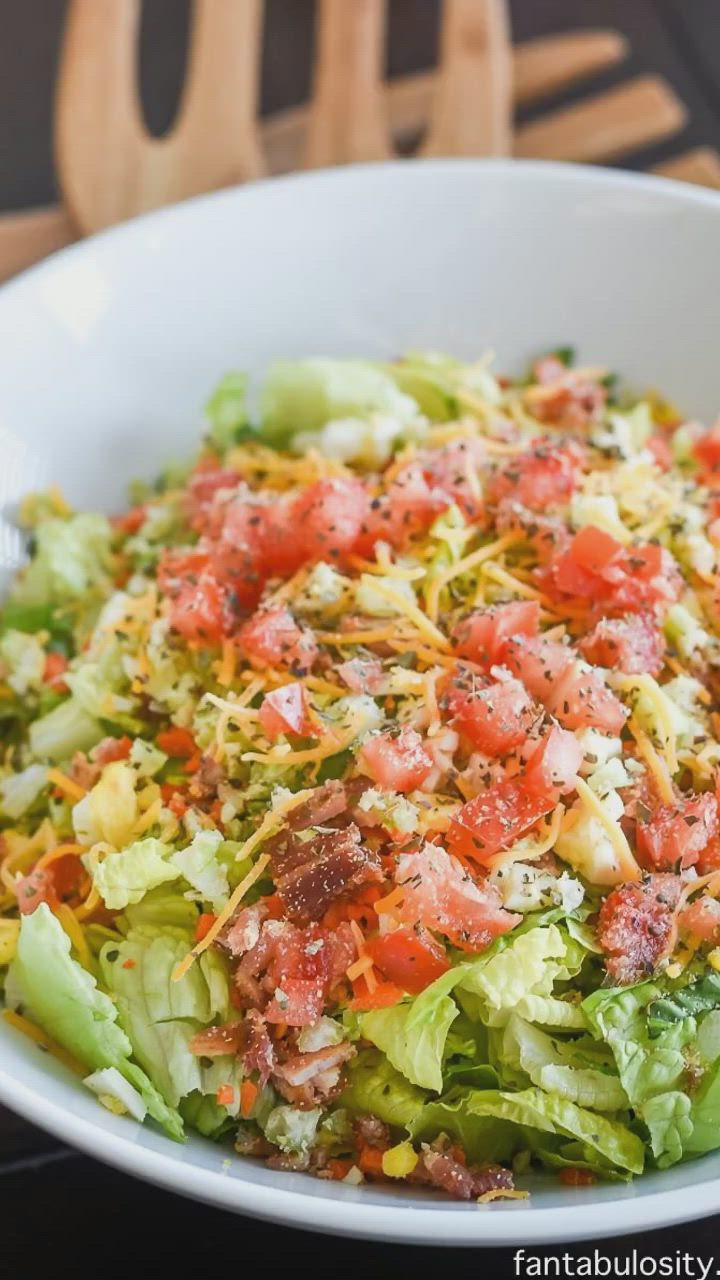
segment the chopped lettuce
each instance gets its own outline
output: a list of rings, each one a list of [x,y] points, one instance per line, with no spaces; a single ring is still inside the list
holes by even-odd
[[[512,1014],[503,1032],[501,1060],[503,1071],[507,1067],[514,1068],[524,1074],[532,1084],[582,1106],[601,1111],[618,1111],[628,1107],[628,1099],[617,1076],[585,1065],[581,1049],[572,1041],[555,1041],[544,1031],[528,1022],[516,1014]]]
[[[172,855],[170,861],[197,893],[202,901],[210,902],[214,910],[219,911],[229,896],[229,887],[227,869],[218,859],[217,854],[223,842],[223,835],[217,830],[202,830],[195,835],[190,845]]]
[[[110,564],[111,528],[107,518],[98,514],[79,514],[66,519],[48,519],[41,522],[35,532],[35,548],[32,560],[20,577],[12,594],[13,599],[25,604],[68,603],[81,600],[94,590],[107,592],[112,587],[109,574]]]
[[[412,1001],[403,1001],[392,1007],[374,1010],[361,1015],[359,1021],[361,1035],[383,1051],[392,1065],[412,1083],[421,1087],[438,1091],[442,1090],[442,1063],[448,1032],[459,1012],[457,1006],[448,993],[457,984],[459,969],[450,969]]]
[[[248,416],[247,401],[248,379],[246,374],[235,371],[224,376],[205,405],[205,414],[209,427],[209,440],[222,452],[241,441],[248,428]]]
[[[133,843],[120,852],[109,852],[101,860],[93,855],[85,855],[84,860],[94,885],[106,906],[113,910],[121,910],[131,904],[138,903],[147,891],[178,878],[181,874],[179,869],[168,860],[169,846],[155,838],[149,837]]]
[[[46,657],[44,649],[37,638],[18,630],[11,629],[4,632],[0,637],[0,666],[5,683],[17,694],[23,696],[32,691],[38,691],[42,683]]]
[[[35,759],[48,761],[54,764],[59,764],[70,759],[78,751],[87,751],[103,737],[103,729],[98,720],[87,713],[76,698],[69,697],[46,714],[29,725],[29,740],[30,748]]]
[[[121,942],[105,944],[99,960],[104,984],[114,997],[120,1022],[132,1045],[133,1053],[170,1106],[177,1107],[181,1099],[195,1091],[207,1092],[201,1059],[190,1052],[190,1042],[197,1031],[210,1024],[215,1017],[225,1018],[229,1012],[227,980],[219,956],[204,956],[177,983],[172,980],[173,970],[192,945],[192,936],[180,930],[145,927],[133,928]],[[224,1064],[226,1071],[232,1072],[233,1059],[215,1059]]]
[[[411,1136],[426,1140],[444,1131],[460,1139],[472,1160],[505,1159],[524,1142],[520,1126],[577,1140],[596,1155],[599,1164],[606,1162],[633,1173],[641,1173],[644,1166],[644,1143],[623,1122],[596,1114],[568,1100],[535,1087],[514,1093],[492,1090],[455,1091],[444,1100],[428,1104],[411,1127]],[[505,1122],[501,1127],[488,1125],[487,1120]]]
[[[394,1068],[384,1055],[376,1049],[363,1049],[348,1065],[344,1090],[340,1099],[341,1105],[354,1112],[372,1114],[389,1124],[399,1126],[410,1126],[422,1110],[428,1095]]]
[[[304,360],[278,362],[269,369],[261,394],[261,432],[271,443],[284,444],[295,433],[314,431],[335,419],[350,418],[366,418],[375,413],[387,415],[402,423],[410,423],[420,415],[414,399],[400,390],[393,378],[376,365],[366,361],[351,359],[312,358]]]
[[[14,820],[21,818],[33,805],[47,785],[47,767],[37,764],[33,764],[16,773],[11,773],[0,779],[0,815]]]
[[[16,955],[11,968],[13,988],[19,993],[23,1007],[43,1030],[83,1063],[97,1071],[113,1067],[139,1092],[151,1116],[177,1141],[183,1137],[182,1121],[172,1105],[168,1105],[143,1071],[130,1060],[132,1044],[118,1022],[118,1010],[113,1000],[99,989],[94,977],[72,958],[69,938],[44,902],[33,912],[23,917]]]
[[[323,1111],[319,1108],[300,1110],[288,1105],[279,1105],[271,1111],[264,1124],[264,1133],[267,1140],[284,1152],[291,1155],[305,1155],[314,1145],[318,1126]]]

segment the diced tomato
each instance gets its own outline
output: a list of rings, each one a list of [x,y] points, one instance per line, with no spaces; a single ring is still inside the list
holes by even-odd
[[[681,926],[701,940],[716,943],[720,938],[720,902],[710,896],[701,896],[683,909],[678,916],[678,921]]]
[[[549,791],[531,790],[520,780],[512,778],[495,784],[466,803],[452,817],[446,839],[451,851],[485,866],[497,852],[511,845],[529,830],[557,804],[556,797]]]
[[[221,586],[212,570],[206,569],[201,572],[195,581],[188,581],[181,587],[174,600],[170,612],[170,626],[188,641],[202,645],[215,646],[232,630],[232,614],[225,589]]]
[[[57,910],[61,903],[76,893],[85,874],[80,858],[74,853],[55,856],[47,866],[37,866],[26,875],[17,879],[14,885],[18,908],[21,914],[31,914],[41,902],[46,902],[53,912]]]
[[[523,775],[496,783],[463,805],[452,817],[446,839],[451,849],[460,856],[485,865],[499,851],[510,846],[556,806],[560,796],[573,788],[582,759],[582,751],[574,735],[554,725],[540,742],[529,760]]]
[[[368,511],[369,499],[364,485],[357,479],[328,478],[318,481],[300,494],[293,504],[291,537],[301,545],[306,560],[337,560],[351,550],[357,542]]]
[[[420,926],[412,928],[405,926],[367,941],[366,951],[387,979],[409,994],[418,994],[449,969],[449,965],[444,949],[427,930]]]
[[[658,432],[654,432],[648,439],[645,447],[650,451],[657,466],[664,472],[669,471],[673,464],[673,456],[671,447],[666,436]]]
[[[203,570],[209,567],[210,562],[208,550],[199,546],[191,548],[170,548],[163,551],[157,567],[157,580],[161,591],[171,597],[176,596],[188,580],[195,581]]]
[[[112,517],[111,521],[113,528],[126,535],[131,536],[137,533],[145,521],[146,517],[146,509],[144,505],[137,505],[128,510],[126,513]]]
[[[538,575],[543,587],[553,598],[561,601],[567,597],[574,597],[602,608],[604,613],[645,611],[657,605],[676,600],[682,589],[682,578],[670,553],[657,544],[647,543],[624,547],[608,534],[592,526],[587,526],[576,534],[569,548],[550,562]]]
[[[298,625],[287,607],[280,605],[258,610],[242,627],[238,634],[238,642],[253,664],[261,667],[286,666],[294,673],[299,675],[306,674],[311,668],[317,656],[318,648],[312,631]]]
[[[520,679],[531,694],[543,702],[548,698],[564,674],[574,662],[574,655],[572,649],[558,641],[549,640],[541,636],[512,636],[505,645],[503,655],[503,663],[514,675]]]
[[[480,485],[477,475],[479,467],[486,461],[483,446],[480,440],[469,439],[451,442],[439,448],[429,450],[418,455],[416,460],[422,467],[426,481],[439,501],[444,501],[446,506],[456,504],[468,520],[476,522],[483,518],[484,512]]]
[[[532,365],[531,369],[533,380],[539,385],[551,385],[564,377],[567,373],[567,366],[557,355],[549,354],[536,360]]]
[[[682,881],[678,875],[663,873],[650,875],[641,882],[633,882],[620,885],[609,893],[601,905],[596,930],[597,939],[604,952],[608,974],[615,983],[627,985],[642,981],[651,976],[659,962],[668,952],[673,936],[673,917],[682,887]]]
[[[445,686],[442,702],[446,704],[454,726],[475,746],[487,756],[503,756],[524,742],[536,716],[534,704],[522,683],[513,677],[501,680],[486,679],[459,665]]]
[[[313,722],[309,715],[306,691],[302,683],[297,681],[278,688],[265,695],[259,713],[261,727],[266,737],[273,739],[282,734],[292,733],[301,736],[312,736],[315,731]]]
[[[373,697],[381,689],[385,674],[381,661],[377,658],[369,656],[352,658],[336,665],[335,672],[349,689],[356,693],[369,694]]]
[[[527,764],[524,776],[526,786],[534,791],[553,791],[556,798],[572,790],[582,763],[583,755],[582,749],[574,734],[554,725],[541,740]]]
[[[652,870],[677,870],[695,865],[720,832],[717,798],[709,792],[698,795],[684,795],[678,798],[675,804],[661,806],[645,821],[638,821],[636,838],[638,855],[643,865]]]
[[[715,425],[714,427],[700,435],[693,447],[693,454],[705,472],[715,475],[720,471],[720,425]]]
[[[46,655],[42,678],[44,682],[57,692],[65,693],[69,691],[68,686],[62,678],[69,665],[68,660],[59,652],[51,651]]]
[[[290,1026],[303,1026],[316,1022],[321,1015],[331,989],[355,958],[356,950],[349,926],[340,926],[334,933],[315,925],[302,929],[283,922],[281,926],[273,926],[279,930],[274,953],[269,968],[269,975],[275,986],[274,994],[263,1015],[268,1022],[286,1023]]]
[[[421,786],[432,770],[433,762],[424,745],[421,737],[414,729],[404,728],[398,733],[384,733],[373,736],[364,743],[357,756],[357,767],[385,790],[407,792]]]
[[[95,763],[102,766],[128,758],[132,748],[132,739],[127,735],[118,738],[112,737],[103,738],[94,748],[91,753],[92,758]]]
[[[529,543],[534,550],[540,564],[544,565],[567,548],[571,535],[565,522],[561,517],[534,512],[521,504],[510,499],[505,499],[498,506],[496,513],[496,526],[498,534],[512,533],[521,537]]]
[[[656,677],[663,669],[666,644],[663,634],[650,614],[640,613],[622,618],[602,619],[589,634],[579,641],[579,649],[588,661],[600,666],[630,674],[647,673]]]
[[[186,728],[173,725],[168,728],[159,732],[156,739],[158,748],[172,758],[185,759],[191,758],[197,752],[197,745],[193,736]]]
[[[449,856],[444,849],[428,843],[420,852],[402,855],[397,862],[395,880],[404,888],[404,896],[396,912],[402,923],[413,926],[420,923],[445,935],[456,946],[467,950],[482,951],[496,937],[512,928],[521,918],[506,911],[496,888],[483,879],[475,880],[456,858]]]
[[[507,641],[516,636],[537,636],[539,628],[539,606],[536,602],[516,601],[491,608],[474,611],[461,620],[453,630],[453,640],[456,652],[486,667],[502,662]]]
[[[622,703],[607,687],[598,672],[583,670],[579,664],[573,664],[562,676],[546,701],[546,707],[566,729],[576,730],[586,728],[595,728],[607,734],[619,734],[625,724],[627,713]]]
[[[234,470],[214,467],[195,472],[189,479],[186,491],[186,501],[188,513],[195,528],[204,531],[208,525],[209,509],[217,493],[224,491],[232,491],[240,485],[240,476]]]
[[[377,541],[385,541],[397,548],[402,548],[413,538],[423,534],[438,515],[450,505],[449,499],[431,488],[419,463],[412,462],[402,469],[387,486],[387,492],[371,500],[355,549],[360,555],[372,555]]]
[[[564,446],[541,444],[525,453],[517,455],[494,473],[489,482],[487,492],[488,500],[495,505],[508,498],[532,510],[541,511],[552,505],[566,503],[578,486],[582,474],[583,452],[575,445],[571,443]]]

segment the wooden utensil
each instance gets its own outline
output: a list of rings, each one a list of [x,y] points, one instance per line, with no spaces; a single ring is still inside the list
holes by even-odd
[[[506,155],[511,151],[512,121],[511,105],[512,72],[508,15],[505,0],[445,0],[441,42],[440,67],[427,139],[420,153],[429,156],[466,155]]]

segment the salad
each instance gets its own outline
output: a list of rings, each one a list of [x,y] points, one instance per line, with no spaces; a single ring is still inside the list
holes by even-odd
[[[515,1180],[534,1167],[575,1186],[666,1167],[720,1147],[720,577],[720,427],[701,429],[654,395],[633,401],[602,368],[574,368],[569,350],[543,356],[516,382],[442,355],[412,354],[391,364],[315,358],[272,367],[251,416],[243,375],[227,375],[207,404],[206,434],[195,460],[135,489],[130,509],[115,518],[71,511],[56,491],[24,502],[31,554],[0,614],[0,971],[7,1022],[71,1067],[105,1107],[181,1141],[189,1128],[276,1167],[336,1180],[422,1183],[464,1200],[524,1196]]]

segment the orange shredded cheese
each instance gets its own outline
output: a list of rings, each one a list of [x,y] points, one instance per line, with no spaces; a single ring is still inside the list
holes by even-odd
[[[86,790],[60,770],[56,768],[50,768],[47,773],[47,781],[65,794],[71,799],[78,801],[82,800],[87,793]]]

